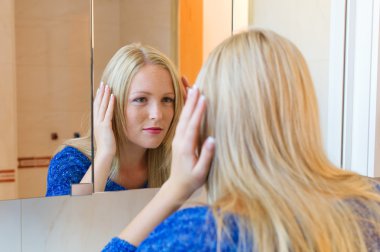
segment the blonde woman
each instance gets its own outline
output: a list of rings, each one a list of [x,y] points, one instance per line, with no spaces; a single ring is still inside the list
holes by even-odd
[[[354,173],[337,168],[328,161],[322,147],[318,119],[317,104],[309,71],[304,59],[299,51],[291,42],[271,31],[254,29],[233,36],[214,49],[201,71],[196,82],[199,89],[194,88],[190,91],[174,137],[172,167],[170,176],[153,199],[122,232],[105,247],[104,251],[284,251],[333,251],[337,252],[380,251],[380,206],[379,187],[373,182]],[[188,208],[175,212],[188,197],[203,184],[207,185],[209,205]],[[202,149],[198,149],[200,139],[203,144]]]
[[[138,44],[130,44],[118,50],[109,62],[104,71],[101,84],[94,99],[94,133],[96,149],[94,163],[94,183],[95,191],[112,191],[148,187],[160,187],[168,177],[171,158],[171,144],[180,113],[184,103],[184,88],[180,83],[175,68],[167,57],[157,50],[151,47]],[[55,155],[50,163],[47,180],[47,196],[71,194],[71,183],[91,183],[91,148],[90,135],[83,138],[70,140],[65,143],[62,150]]]

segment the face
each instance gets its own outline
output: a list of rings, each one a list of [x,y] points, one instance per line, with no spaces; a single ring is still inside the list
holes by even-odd
[[[171,77],[168,71],[157,65],[147,64],[139,70],[132,80],[126,100],[126,106],[124,111],[126,120],[126,135],[130,144],[134,144],[143,148],[157,148],[162,142],[171,124],[174,114],[174,103],[175,95]]]

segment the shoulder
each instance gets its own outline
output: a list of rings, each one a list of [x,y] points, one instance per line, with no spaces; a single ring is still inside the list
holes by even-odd
[[[72,172],[81,174],[86,172],[88,168],[91,164],[91,161],[81,152],[75,148],[70,146],[66,146],[66,147],[56,154],[51,160],[49,166],[49,174],[59,173],[61,176],[67,173]]]
[[[62,166],[60,165],[69,166],[82,166],[87,168],[91,165],[91,161],[88,159],[86,155],[85,155],[77,149],[73,147],[69,146],[66,146],[52,158],[50,162],[50,166]]]
[[[59,160],[63,159],[68,160],[79,160],[85,162],[91,162],[87,157],[87,156],[77,149],[71,146],[66,146],[54,156],[52,160]]]
[[[216,246],[216,228],[214,219],[212,215],[212,212],[209,207],[203,206],[201,207],[195,207],[183,209],[176,212],[169,217],[158,226],[140,246],[138,250],[145,251],[189,251],[187,250],[204,251],[215,250]]]

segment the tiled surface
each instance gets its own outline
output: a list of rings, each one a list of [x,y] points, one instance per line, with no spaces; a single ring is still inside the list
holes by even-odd
[[[0,250],[6,252],[21,252],[21,204],[21,200],[10,200],[8,201],[0,201]]]
[[[141,190],[135,190],[107,193],[98,193],[91,196],[77,196],[73,197],[67,196],[50,198],[28,199],[22,200],[22,243],[23,251],[100,251],[103,246],[114,236],[118,234],[125,226],[146,204],[156,193],[157,189],[143,189]]]

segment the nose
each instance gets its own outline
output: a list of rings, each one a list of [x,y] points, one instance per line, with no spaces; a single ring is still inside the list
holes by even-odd
[[[152,120],[158,120],[162,119],[163,114],[162,111],[161,104],[157,102],[154,102],[153,104],[152,102],[149,108],[149,118]]]

